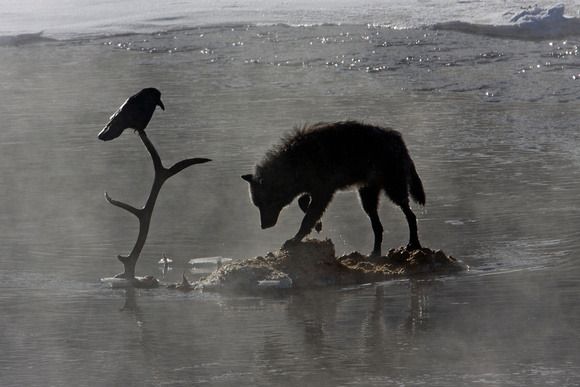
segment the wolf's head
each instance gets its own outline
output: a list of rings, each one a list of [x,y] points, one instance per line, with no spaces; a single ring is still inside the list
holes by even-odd
[[[283,207],[287,205],[292,200],[286,200],[284,193],[276,189],[270,184],[252,174],[248,174],[241,177],[250,184],[250,194],[252,202],[260,209],[261,229],[266,229],[276,225],[279,215]]]

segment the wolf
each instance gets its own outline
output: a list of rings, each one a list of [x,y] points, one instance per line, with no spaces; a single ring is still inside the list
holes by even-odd
[[[379,194],[384,191],[391,201],[401,208],[407,220],[410,235],[407,250],[421,249],[418,235],[416,217],[410,207],[409,194],[417,203],[424,205],[426,200],[423,185],[400,133],[395,130],[353,121],[344,121],[332,123],[321,123],[296,129],[282,139],[281,143],[268,151],[262,161],[258,163],[253,174],[246,174],[241,177],[249,183],[251,200],[259,209],[262,229],[273,227],[277,222],[281,210],[299,196],[299,204],[305,214],[299,229],[294,237],[285,242],[285,246],[299,242],[315,228],[319,231],[321,225],[319,221],[336,191],[353,188],[358,190],[363,209],[369,217],[374,235],[374,245],[370,256],[380,256],[383,236],[383,228],[378,213]]]

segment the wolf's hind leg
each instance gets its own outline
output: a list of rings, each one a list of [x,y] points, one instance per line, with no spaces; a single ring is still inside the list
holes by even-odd
[[[418,236],[417,224],[415,215],[409,206],[408,200],[400,206],[402,210],[405,215],[409,228],[410,235],[409,242],[407,246],[407,250],[413,250],[420,249],[421,247]]]
[[[381,256],[383,235],[384,230],[378,215],[378,207],[380,188],[373,186],[367,186],[359,189],[359,195],[361,199],[362,206],[364,210],[370,218],[372,227],[374,234],[374,246],[370,256]]]
[[[303,194],[298,200],[298,202],[299,206],[304,213],[306,213],[309,207],[311,200],[311,198],[309,194]],[[322,228],[322,222],[318,221],[314,227],[317,232],[321,232]]]
[[[409,195],[407,183],[405,179],[401,179],[402,174],[396,174],[392,179],[390,183],[384,187],[388,197],[397,205],[402,209],[407,221],[409,229],[409,242],[407,246],[407,250],[413,250],[420,249],[421,247],[418,236],[416,217],[409,205]]]

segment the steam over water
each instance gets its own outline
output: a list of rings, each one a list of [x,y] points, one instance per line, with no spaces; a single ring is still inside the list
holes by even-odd
[[[568,386],[580,384],[579,295],[580,207],[580,108],[580,38],[573,34],[551,39],[513,39],[427,28],[396,29],[371,24],[369,8],[338,24],[274,24],[218,23],[144,31],[111,22],[110,31],[131,32],[117,36],[88,29],[33,35],[35,28],[10,29],[0,41],[0,162],[1,168],[0,205],[0,386],[80,385],[85,386],[293,385]],[[135,218],[105,202],[103,193],[135,205],[143,205],[152,180],[151,161],[138,137],[129,131],[111,143],[98,142],[96,136],[109,117],[128,96],[151,85],[160,89],[166,111],[157,110],[147,131],[167,165],[187,157],[208,157],[214,161],[187,169],[166,183],[157,203],[148,240],[137,267],[138,274],[153,274],[167,281],[178,281],[190,258],[207,256],[248,257],[275,250],[297,230],[302,215],[295,202],[282,213],[277,227],[261,231],[257,209],[249,201],[246,183],[241,179],[285,131],[302,124],[352,118],[401,130],[427,192],[427,208],[416,208],[422,244],[441,249],[471,265],[471,271],[461,275],[265,297],[148,291],[111,290],[97,281],[122,270],[115,255],[128,253],[138,233]],[[371,250],[373,232],[354,192],[336,195],[324,217],[321,238],[332,237],[338,253]],[[403,214],[384,198],[380,214],[386,229],[383,249],[406,244],[408,236]],[[493,24],[504,11],[498,7],[467,22]],[[156,263],[165,252],[175,261],[174,269],[163,275]],[[462,6],[455,4],[449,14],[461,16]],[[579,17],[572,4],[566,17]],[[427,24],[456,20],[450,16]],[[426,16],[429,7],[416,10]]]

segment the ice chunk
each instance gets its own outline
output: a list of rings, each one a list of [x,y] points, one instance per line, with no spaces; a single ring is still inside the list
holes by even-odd
[[[167,257],[165,253],[163,253],[163,257],[158,261],[158,264],[163,265],[171,265],[173,262],[173,260]]]
[[[513,16],[507,24],[480,24],[461,21],[452,21],[434,24],[433,28],[437,30],[450,30],[468,33],[484,35],[500,38],[508,38],[530,40],[535,40],[561,38],[580,35],[580,18],[568,17],[564,16],[565,10],[565,6],[560,4],[549,8],[533,7],[522,11]]]
[[[226,263],[232,262],[232,258],[227,258],[220,256],[215,256],[213,257],[206,257],[194,258],[189,260],[189,264],[193,265],[194,267],[209,266],[216,266],[218,267]]]
[[[288,289],[293,287],[293,282],[291,278],[289,277],[284,277],[279,279],[273,280],[262,280],[258,281],[257,286],[259,288],[265,288],[284,289]]]
[[[143,277],[136,277],[132,279],[119,278],[115,277],[109,277],[101,278],[101,283],[110,284],[112,288],[154,288],[159,286],[158,280],[151,276],[147,276]]]

